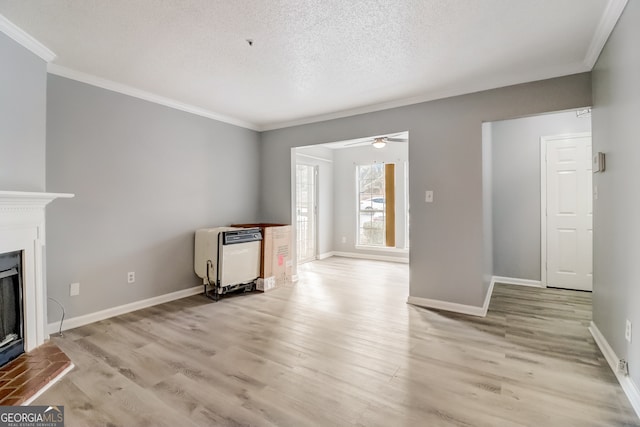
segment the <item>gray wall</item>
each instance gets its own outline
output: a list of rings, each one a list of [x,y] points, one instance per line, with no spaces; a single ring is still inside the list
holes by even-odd
[[[338,119],[264,132],[261,137],[261,159],[264,165],[261,176],[261,213],[265,221],[287,222],[291,220],[291,147],[308,145],[359,138],[363,136],[409,131],[410,187],[411,224],[410,233],[411,248],[410,261],[410,295],[476,306],[482,306],[486,291],[483,281],[482,135],[481,126],[482,122],[562,110],[591,105],[591,83],[589,73],[514,86]],[[424,193],[426,189],[435,190],[435,203],[429,204],[424,203]]]
[[[297,154],[302,154],[297,157],[297,163],[318,166],[318,217],[317,255],[325,254],[333,251],[334,207],[334,181],[333,150],[325,147],[306,147],[296,149]]]
[[[259,135],[255,132],[155,104],[60,77],[48,75],[47,156],[47,191],[75,193],[76,198],[51,204],[47,209],[47,268],[48,294],[62,302],[69,318],[198,285],[202,283],[193,272],[193,230],[202,227],[224,225],[234,222],[253,222],[258,219]],[[69,297],[69,285],[80,281],[80,296]],[[127,284],[127,271],[136,271],[136,284]],[[58,308],[50,306],[49,321],[58,320]]]
[[[640,385],[640,261],[640,192],[637,187],[640,182],[640,119],[638,115],[640,111],[640,52],[637,45],[640,38],[640,1],[630,1],[608,41],[593,71],[593,150],[606,153],[606,172],[594,174],[593,186],[598,188],[598,199],[594,201],[594,250],[593,319],[617,355],[628,360],[631,377],[636,385]],[[631,345],[624,340],[625,319],[632,320],[634,333]]]
[[[591,131],[591,120],[587,118],[577,118],[575,110],[571,111],[493,122],[492,127],[492,140],[493,256],[494,275],[519,279],[540,280],[541,266],[541,241],[540,230],[541,192],[540,137]]]
[[[0,33],[0,190],[25,191],[44,191],[45,187],[46,98],[46,87],[47,81],[46,62],[2,33]]]
[[[483,286],[485,293],[488,289],[494,275],[493,270],[493,209],[492,200],[493,196],[492,191],[492,123],[482,123],[482,187],[483,197],[482,201],[483,211],[483,265]]]
[[[408,159],[408,143],[387,143],[384,148],[376,149],[369,145],[334,150],[334,193],[335,197],[334,218],[334,245],[335,251],[396,257],[401,258],[408,258],[408,253],[400,253],[381,249],[371,250],[356,247],[358,197],[356,187],[356,165],[377,162],[395,163],[396,213],[396,248],[405,249],[405,234],[407,211],[401,208],[405,206],[405,163]],[[342,244],[342,237],[346,237],[346,242]]]

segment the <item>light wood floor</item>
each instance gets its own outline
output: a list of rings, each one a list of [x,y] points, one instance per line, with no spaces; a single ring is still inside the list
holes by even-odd
[[[299,283],[275,291],[225,298],[215,304],[199,295],[117,317],[66,332],[64,338],[53,338],[75,363],[77,368],[33,403],[65,405],[66,425],[179,426],[200,425],[319,426],[640,426],[622,391],[587,330],[591,309],[591,297],[588,293],[497,285],[486,319],[426,310],[405,304],[408,291],[408,265],[337,258],[302,265]]]

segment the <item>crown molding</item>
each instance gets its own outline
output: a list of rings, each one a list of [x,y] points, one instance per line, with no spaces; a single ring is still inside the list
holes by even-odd
[[[623,12],[628,0],[610,0],[599,22],[591,42],[584,60],[584,64],[590,70],[593,68],[605,44],[613,30],[616,24]]]
[[[77,81],[108,90],[141,99],[158,104],[215,120],[237,126],[257,131],[261,130],[256,124],[220,114],[195,106],[191,105],[169,98],[106,79],[93,75],[72,69],[50,62],[47,66],[48,73]]]
[[[230,124],[257,131],[266,131],[330,120],[415,104],[509,85],[523,82],[515,81],[497,86],[481,87],[460,87],[387,102],[373,104],[356,108],[291,120],[261,125],[224,115],[122,84],[51,63],[56,57],[55,53],[0,14],[0,31],[48,63],[48,73],[60,76],[176,109]],[[586,54],[583,63],[584,69],[575,68],[570,72],[565,72],[560,75],[564,75],[591,70],[595,64],[607,40],[624,10],[628,0],[610,0],[600,20]],[[558,76],[538,76],[531,81]]]
[[[82,72],[53,63],[47,65],[48,73],[141,99],[219,121],[256,131],[261,132],[320,122],[417,104],[462,95],[548,79],[561,77],[589,71],[582,63],[578,62],[551,74],[536,74],[523,78],[512,79],[496,84],[483,85],[474,83],[465,85],[459,85],[445,90],[435,91],[412,97],[398,99],[386,102],[370,104],[350,109],[324,114],[314,115],[288,121],[259,124],[238,119],[220,114],[175,100],[106,79]]]
[[[260,131],[268,131],[326,121],[402,107],[459,96],[502,88],[517,85],[531,83],[544,80],[563,77],[590,71],[579,59],[577,62],[558,69],[554,72],[532,73],[525,76],[514,76],[508,79],[490,83],[480,82],[473,82],[455,85],[446,89],[432,91],[418,95],[379,103],[375,103],[325,114],[314,115],[288,121],[268,123],[260,126]]]
[[[0,31],[48,63],[52,61],[56,58],[56,54],[49,49],[30,35],[7,19],[7,18],[0,14]]]

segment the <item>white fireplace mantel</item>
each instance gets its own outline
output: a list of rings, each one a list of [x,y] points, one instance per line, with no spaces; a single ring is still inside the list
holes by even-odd
[[[0,253],[22,251],[23,275],[23,291],[24,335],[25,351],[30,351],[42,344],[47,337],[46,330],[46,286],[45,273],[43,269],[44,262],[45,230],[45,206],[57,198],[72,198],[74,194],[12,191],[0,191]]]
[[[57,198],[70,198],[74,197],[74,194],[66,193],[55,193],[35,192],[13,191],[4,191],[0,190],[0,206],[3,207],[43,207],[42,208],[52,201]]]

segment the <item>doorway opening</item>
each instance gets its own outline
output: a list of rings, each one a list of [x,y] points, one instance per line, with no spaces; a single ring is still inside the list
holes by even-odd
[[[487,282],[544,287],[557,287],[580,290],[591,290],[592,241],[591,210],[593,196],[591,186],[591,123],[590,108],[551,113],[521,118],[483,123],[483,201],[485,252],[485,275]]]
[[[291,161],[292,193],[292,212],[298,264],[334,256],[409,263],[409,232],[408,147],[409,132],[397,133],[293,148]]]

